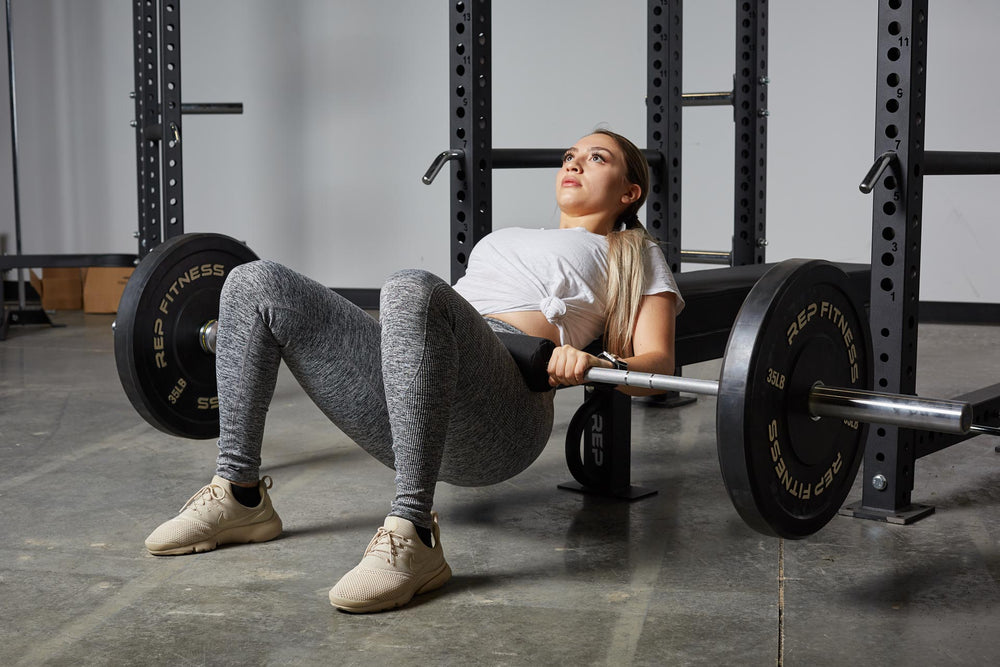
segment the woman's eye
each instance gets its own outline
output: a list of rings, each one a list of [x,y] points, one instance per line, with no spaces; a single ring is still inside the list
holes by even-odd
[[[572,160],[574,156],[570,153],[565,153],[563,157],[563,162],[568,162]]]
[[[604,158],[600,155],[596,153],[595,153],[591,155],[591,160],[597,162],[604,162]]]

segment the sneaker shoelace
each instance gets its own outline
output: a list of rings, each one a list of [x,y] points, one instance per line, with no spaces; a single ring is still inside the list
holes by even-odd
[[[182,508],[182,512],[189,509],[195,512],[199,512],[199,507],[205,507],[211,500],[220,501],[225,498],[227,492],[223,487],[217,484],[209,484],[204,487],[194,494],[185,504]]]
[[[193,511],[197,512],[199,506],[204,507],[212,500],[219,501],[223,500],[228,493],[224,487],[213,483],[203,487],[190,498],[181,509],[181,513],[190,507]],[[261,480],[264,484],[265,489],[271,489],[273,485],[273,479],[269,476],[265,475]]]
[[[378,554],[381,557],[385,559],[388,564],[394,565],[400,549],[409,540],[399,535],[384,527],[379,527],[376,534],[367,547],[365,552],[365,556]]]

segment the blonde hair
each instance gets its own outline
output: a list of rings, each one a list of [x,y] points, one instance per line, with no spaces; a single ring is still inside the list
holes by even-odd
[[[604,343],[607,350],[619,356],[633,356],[633,336],[645,286],[645,256],[648,243],[653,240],[639,221],[637,213],[645,201],[650,183],[648,162],[640,149],[625,137],[605,129],[600,129],[595,132],[611,137],[622,150],[627,170],[626,178],[629,183],[640,186],[640,196],[619,215],[614,230],[607,236],[609,246]]]

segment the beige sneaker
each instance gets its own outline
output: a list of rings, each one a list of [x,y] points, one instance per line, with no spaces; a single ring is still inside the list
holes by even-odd
[[[451,570],[444,558],[439,537],[440,532],[436,513],[432,512],[433,522],[433,548],[429,548],[421,541],[411,521],[389,515],[369,544],[359,565],[343,576],[329,593],[331,603],[340,610],[357,613],[371,612],[394,608],[405,604],[416,594],[427,592],[440,587],[451,577]]]
[[[270,540],[278,536],[282,530],[282,523],[272,506],[267,490],[274,484],[268,475],[259,482],[261,502],[256,508],[249,508],[242,505],[231,495],[229,480],[215,476],[210,484],[204,487],[188,500],[178,515],[157,527],[144,542],[146,547],[153,555],[177,555],[209,551],[221,544],[259,542]]]

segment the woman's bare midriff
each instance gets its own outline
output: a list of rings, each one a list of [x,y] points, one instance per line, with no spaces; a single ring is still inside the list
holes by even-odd
[[[528,335],[545,338],[553,341],[556,345],[560,345],[560,335],[557,327],[548,321],[543,313],[539,311],[515,311],[488,315],[487,317],[505,322],[515,327]]]

